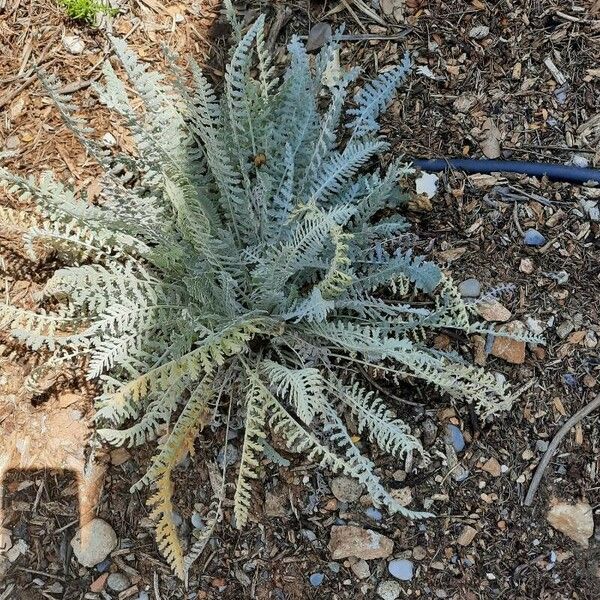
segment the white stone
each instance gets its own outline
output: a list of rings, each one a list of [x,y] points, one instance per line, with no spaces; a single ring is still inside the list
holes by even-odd
[[[78,36],[64,36],[62,42],[63,40],[63,45],[68,52],[75,55],[80,54],[85,50],[85,44],[82,39]]]
[[[109,132],[108,132],[104,134],[103,138],[102,138],[105,145],[111,147],[116,145],[117,141],[113,134]]]
[[[429,199],[433,198],[437,192],[438,175],[424,172],[415,180],[416,192],[419,195],[425,195]]]
[[[387,580],[380,583],[377,589],[377,593],[379,597],[383,600],[395,600],[399,598],[401,592],[401,588],[399,583],[395,581],[391,580]]]
[[[479,40],[483,39],[489,35],[490,31],[489,27],[485,25],[478,25],[470,29],[469,33],[469,37],[473,39]]]
[[[97,518],[84,525],[77,533],[71,542],[75,556],[80,564],[87,567],[92,567],[103,561],[116,547],[118,542],[116,534],[111,526],[102,519]]]

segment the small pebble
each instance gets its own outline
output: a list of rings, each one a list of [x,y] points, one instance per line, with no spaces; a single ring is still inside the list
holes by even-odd
[[[55,582],[44,590],[47,591],[45,592],[52,594],[62,594],[64,589],[61,583],[59,582]]]
[[[397,579],[403,581],[408,581],[412,580],[414,567],[412,562],[410,560],[402,559],[396,559],[391,561],[388,565],[388,569],[390,574]]]
[[[338,476],[333,479],[331,483],[331,490],[336,499],[342,502],[352,503],[358,500],[364,491],[362,484],[356,480],[356,479],[344,476]]]
[[[431,446],[435,441],[438,433],[438,429],[436,423],[429,417],[425,419],[422,425],[423,433],[423,442],[425,446]]]
[[[569,273],[563,270],[556,272],[549,272],[547,275],[552,279],[557,282],[558,285],[563,285],[567,283],[569,279]]]
[[[489,27],[485,25],[476,25],[470,29],[469,33],[469,37],[476,40],[481,40],[485,38],[489,35],[490,31]]]
[[[567,92],[570,86],[566,85],[562,85],[554,90],[554,95],[556,99],[559,104],[563,104],[566,102],[567,98]]]
[[[311,586],[315,587],[319,587],[323,582],[324,578],[324,574],[319,572],[310,575],[310,578],[309,578]]]
[[[204,523],[200,514],[196,512],[194,512],[191,518],[191,522],[193,527],[198,529],[204,527]]]
[[[577,386],[577,380],[573,374],[569,373],[568,373],[563,376],[563,380],[565,384],[571,387],[573,387]]]
[[[525,232],[524,237],[524,241],[525,245],[537,247],[538,246],[543,246],[546,242],[545,237],[535,229],[530,228]]]
[[[365,513],[367,517],[376,521],[381,521],[383,517],[382,512],[377,509],[372,507],[365,509]]]
[[[476,298],[480,296],[481,292],[481,284],[476,278],[470,278],[460,283],[458,287],[459,292],[463,298]]]
[[[371,574],[369,565],[366,561],[362,559],[351,565],[351,569],[358,579],[367,579]]]
[[[81,54],[85,48],[85,44],[83,40],[78,36],[64,36],[62,41],[64,47],[69,53],[74,54]]]
[[[401,589],[400,585],[398,582],[391,580],[387,580],[380,583],[377,589],[377,593],[379,597],[383,600],[395,600],[400,597]]]
[[[121,592],[129,588],[131,584],[127,576],[121,573],[111,573],[108,578],[107,582],[107,586],[112,590],[116,592]]]
[[[237,462],[239,455],[238,449],[229,443],[227,446],[227,455],[225,458],[225,448],[221,448],[217,456],[217,461],[218,465],[222,468],[224,466],[224,462],[226,462],[226,466],[232,466]]]
[[[333,562],[328,563],[328,566],[331,571],[336,574],[339,573],[341,566],[340,568],[340,563],[336,562],[333,561]]]
[[[109,132],[105,133],[105,134],[102,139],[104,143],[107,147],[112,147],[116,145],[117,141],[113,134]]]
[[[536,443],[536,449],[540,452],[546,452],[548,448],[549,444],[549,442],[545,440],[537,440]]]
[[[311,530],[305,529],[301,531],[303,536],[308,542],[312,542],[316,540],[317,538],[316,534]]]
[[[452,444],[456,452],[460,452],[464,450],[465,446],[465,442],[463,434],[459,427],[453,424],[448,424],[446,427],[446,441]]]
[[[531,259],[527,258],[523,258],[520,262],[519,270],[524,273],[528,274],[532,273],[535,267]]]
[[[95,566],[96,570],[101,573],[107,572],[109,568],[111,564],[111,563],[110,559],[106,559]]]
[[[150,597],[147,591],[141,591],[138,596],[137,600],[150,600]]]
[[[469,469],[459,464],[454,470],[452,476],[455,481],[460,483],[460,482],[464,481],[469,477],[470,473]]]

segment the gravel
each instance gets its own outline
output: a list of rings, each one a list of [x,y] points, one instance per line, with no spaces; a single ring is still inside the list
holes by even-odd
[[[413,576],[414,568],[412,561],[405,559],[396,559],[391,561],[388,565],[388,569],[390,574],[397,579],[403,581],[408,581],[412,580]]]
[[[377,593],[379,597],[383,600],[395,600],[400,597],[401,589],[400,585],[395,581],[391,580],[387,580],[380,583],[377,589]]]
[[[460,452],[464,450],[465,446],[465,442],[463,434],[459,427],[453,424],[448,424],[446,427],[446,441],[452,444],[456,452]]]
[[[122,592],[130,587],[131,583],[128,577],[121,573],[111,573],[108,578],[107,583],[108,588],[116,592]]]
[[[476,298],[480,296],[481,292],[481,284],[476,278],[470,278],[463,281],[459,284],[458,289],[460,293],[463,298]]]
[[[546,239],[541,233],[534,229],[530,228],[525,232],[523,242],[524,240],[525,245],[531,246],[535,247],[542,246],[546,243]]]

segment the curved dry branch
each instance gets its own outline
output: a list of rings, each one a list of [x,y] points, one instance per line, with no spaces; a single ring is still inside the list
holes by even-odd
[[[595,399],[576,413],[558,430],[539,464],[533,477],[524,501],[524,506],[531,506],[536,492],[546,469],[548,465],[564,436],[580,421],[600,406],[600,394],[598,394]]]

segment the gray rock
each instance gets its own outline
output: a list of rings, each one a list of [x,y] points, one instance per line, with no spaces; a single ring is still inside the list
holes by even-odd
[[[225,455],[225,447],[221,448],[217,456],[217,463],[222,469],[225,461],[227,466],[232,466],[237,462],[239,455],[237,448],[231,444],[228,443],[226,453],[228,455]]]
[[[446,427],[446,441],[451,444],[457,452],[463,451],[465,447],[465,442],[463,434],[459,427],[453,424],[448,424]]]
[[[569,279],[569,273],[563,270],[556,272],[551,272],[547,273],[548,276],[559,284],[559,285],[563,285],[567,283]]]
[[[554,95],[558,103],[562,105],[566,102],[567,98],[567,93],[569,89],[569,85],[567,84],[563,84],[554,90]]]
[[[378,509],[371,507],[370,507],[365,510],[365,513],[367,517],[376,521],[381,521],[383,517],[382,513]]]
[[[358,481],[352,478],[343,476],[333,478],[331,485],[331,490],[336,499],[342,502],[352,503],[359,499],[363,492],[364,488]]]
[[[422,425],[423,435],[423,444],[427,447],[433,445],[436,439],[438,431],[438,428],[435,422],[430,418],[426,418]]]
[[[395,581],[391,580],[387,580],[380,583],[377,589],[377,593],[379,597],[383,600],[397,600],[399,597],[401,592],[401,588],[399,583]]]
[[[150,600],[150,597],[147,591],[141,591],[138,596],[137,600]]]
[[[476,278],[470,278],[465,280],[459,284],[458,289],[460,293],[463,298],[476,298],[480,296],[481,292],[481,284]]]
[[[75,557],[82,566],[88,567],[92,567],[103,561],[116,547],[118,542],[116,534],[111,526],[102,519],[96,518],[85,525],[77,532],[71,543]]]
[[[51,594],[62,594],[64,589],[61,583],[59,582],[55,582],[44,590],[48,593]]]
[[[538,439],[536,442],[536,449],[540,452],[546,452],[548,448],[549,444],[549,442],[545,440]]]
[[[325,577],[323,573],[318,572],[310,575],[309,579],[311,586],[315,587],[319,587],[323,582]]]
[[[560,339],[564,339],[575,329],[575,325],[572,321],[566,320],[561,323],[556,329],[557,334]]]
[[[591,199],[590,200],[580,199],[579,203],[581,207],[590,219],[591,220],[596,222],[600,221],[600,205],[598,202]]]
[[[478,25],[471,28],[469,32],[469,37],[477,40],[481,40],[488,36],[490,32],[490,28],[485,25]]]
[[[328,566],[331,571],[336,574],[340,572],[340,563],[331,561],[333,562],[328,562]]]
[[[99,573],[103,573],[109,570],[111,563],[112,562],[108,559],[101,562],[96,565],[96,569]]]
[[[129,579],[126,575],[117,572],[110,574],[107,580],[107,585],[110,590],[117,592],[121,592],[127,589],[132,585]]]
[[[191,519],[191,522],[193,527],[198,529],[204,527],[204,523],[202,518],[200,514],[197,512],[193,512]]]
[[[361,559],[351,565],[351,569],[358,579],[367,579],[371,574],[369,565],[366,561]]]
[[[469,477],[470,473],[469,469],[468,469],[461,464],[458,464],[456,468],[453,471],[452,476],[455,481],[460,483],[460,482],[464,481]]]
[[[307,529],[305,529],[301,531],[303,536],[308,542],[312,542],[316,540],[317,538],[316,534],[312,531]]]
[[[414,568],[412,561],[405,559],[396,559],[391,561],[388,565],[388,569],[390,574],[395,578],[402,581],[408,581],[412,580],[413,576]]]
[[[546,242],[545,237],[535,229],[531,228],[525,232],[523,240],[525,245],[537,247],[538,246],[543,246]]]

